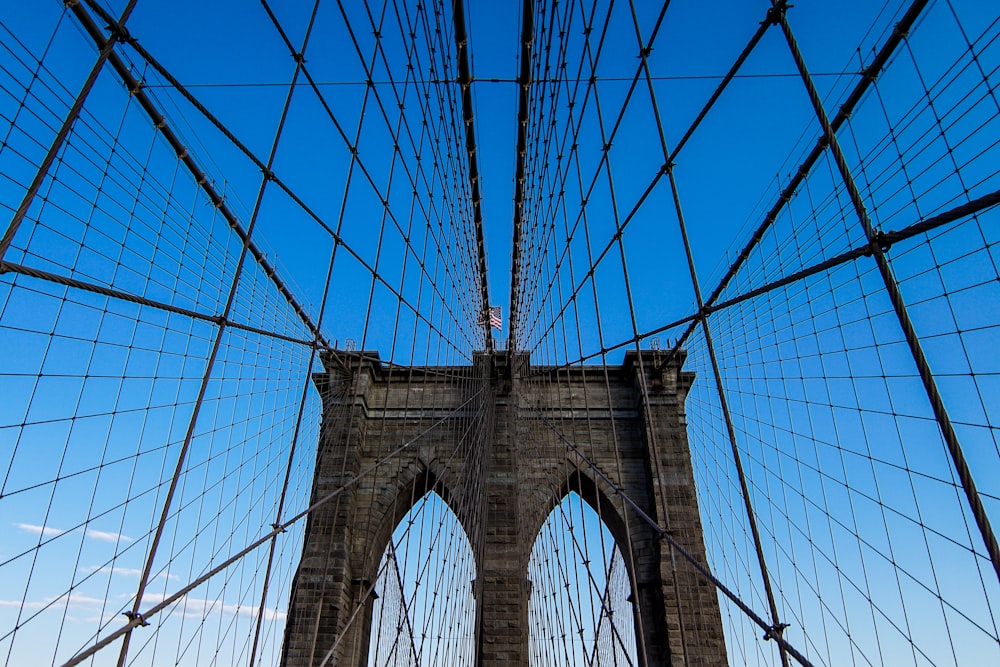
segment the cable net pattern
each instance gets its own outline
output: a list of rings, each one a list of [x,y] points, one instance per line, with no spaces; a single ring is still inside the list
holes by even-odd
[[[531,665],[647,665],[636,559],[617,537],[640,529],[610,517],[633,515],[621,458],[598,464],[595,441],[631,438],[624,418],[611,412],[606,430],[543,418],[527,397],[549,391],[574,419],[613,401],[607,374],[599,394],[569,392],[569,370],[620,366],[627,351],[655,350],[661,368],[679,360],[694,379],[683,408],[706,557],[691,557],[672,536],[670,503],[660,497],[647,517],[674,572],[696,572],[717,594],[730,664],[991,664],[1000,660],[1000,551],[993,531],[1000,511],[1000,259],[1000,16],[992,3],[958,0],[821,3],[524,1],[502,56],[490,55],[489,12],[477,2],[158,3],[128,0],[82,0],[78,3],[17,3],[0,11],[0,403],[0,655],[5,664],[279,664],[288,658],[284,631],[307,526],[320,506],[340,508],[344,496],[410,484],[367,562],[378,576],[357,581],[342,635],[312,638],[314,664],[478,664],[476,566],[485,546],[466,528],[488,522],[482,486],[494,418],[512,419],[519,462],[540,461],[543,442],[560,441],[573,479],[598,479],[611,492],[603,506],[582,487],[531,488],[531,474],[512,474],[512,487],[554,509],[517,542],[530,555],[527,645]],[[430,395],[404,407],[415,415],[391,456],[359,472],[325,458],[319,442],[352,443],[358,436],[357,376],[335,377],[342,360],[375,354],[388,372],[414,388],[413,367],[463,399],[459,409],[443,413]],[[481,357],[515,368],[509,415],[492,414]],[[431,436],[452,443],[433,456],[462,463],[464,474],[435,480],[416,472]],[[678,603],[672,660],[687,665],[683,634],[696,614]],[[487,126],[498,90],[506,98],[505,128]],[[503,302],[503,332],[495,336],[487,314]],[[371,418],[373,434],[395,428]],[[642,385],[640,408],[656,391]]]

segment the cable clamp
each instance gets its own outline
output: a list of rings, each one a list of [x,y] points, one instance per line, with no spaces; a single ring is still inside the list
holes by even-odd
[[[143,613],[128,611],[122,613],[129,619],[130,624],[136,624],[137,627],[147,627],[151,624],[144,618]]]
[[[271,524],[270,523],[270,527],[279,533],[286,533],[287,529],[280,523],[276,522]]]
[[[791,626],[787,623],[779,623],[772,626],[764,633],[763,638],[766,642],[774,638],[781,638],[784,630]]]
[[[887,234],[881,231],[876,231],[873,235],[864,254],[866,256],[872,256],[877,251],[885,252],[889,250],[892,244]]]
[[[784,2],[781,2],[768,9],[764,20],[759,24],[764,25],[775,25],[779,24],[787,9],[793,5],[788,5]]]
[[[127,28],[116,22],[107,25],[106,28],[111,36],[117,41],[121,43],[132,43],[134,40],[128,31]]]
[[[872,64],[863,68],[859,73],[862,78],[870,82],[875,82],[877,79],[881,69],[877,67],[875,63]]]

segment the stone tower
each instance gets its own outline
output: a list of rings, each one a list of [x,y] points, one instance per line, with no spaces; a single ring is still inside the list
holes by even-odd
[[[482,667],[528,664],[528,562],[534,538],[559,499],[573,490],[599,512],[625,557],[635,589],[631,600],[645,665],[724,665],[727,661],[716,589],[679,556],[671,563],[667,546],[639,509],[703,563],[705,552],[684,419],[684,401],[694,376],[681,370],[683,354],[661,369],[659,351],[628,352],[621,367],[589,366],[553,369],[557,382],[520,381],[525,377],[543,377],[546,367],[529,367],[526,354],[477,354],[471,367],[392,367],[382,364],[376,352],[333,352],[324,355],[325,372],[313,377],[324,403],[323,426],[312,493],[313,503],[333,495],[308,517],[302,558],[293,584],[282,661],[288,667],[313,667],[331,653],[330,666],[366,666],[373,604],[369,593],[382,554],[395,527],[425,490],[436,490],[455,511],[476,553],[476,664]],[[465,432],[480,434],[478,440],[456,447],[456,430],[427,427],[449,419],[465,419]],[[375,465],[386,471],[373,484],[351,482]],[[614,482],[638,509],[624,503],[601,471],[617,471]],[[517,449],[526,438],[533,439],[529,457]],[[589,460],[585,466],[573,448],[585,446]],[[466,508],[482,508],[475,518]]]

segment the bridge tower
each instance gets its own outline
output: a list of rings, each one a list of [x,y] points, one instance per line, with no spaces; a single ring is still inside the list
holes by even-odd
[[[534,382],[523,378],[543,376],[550,369],[530,366],[527,354],[477,353],[471,366],[403,367],[383,365],[377,352],[329,352],[323,358],[325,371],[313,377],[323,399],[323,422],[311,502],[327,501],[309,515],[301,561],[293,584],[282,657],[285,667],[313,667],[329,656],[328,665],[366,666],[372,626],[372,592],[378,564],[395,527],[426,489],[435,491],[455,510],[475,553],[476,665],[528,665],[528,609],[532,586],[526,575],[532,543],[559,498],[575,491],[603,517],[628,565],[641,665],[726,665],[726,654],[716,588],[679,556],[672,561],[657,525],[704,564],[705,551],[685,425],[684,401],[695,375],[682,371],[683,353],[662,367],[663,352],[628,352],[621,367],[588,366],[558,369],[559,382]],[[451,419],[465,419],[464,432],[490,435],[455,446],[455,431],[440,426]],[[386,469],[376,483],[362,481],[367,470]],[[526,438],[533,439],[529,455],[521,451]],[[579,452],[586,446],[587,464],[582,466]],[[618,470],[619,480],[602,472]],[[486,508],[474,517],[470,508]]]

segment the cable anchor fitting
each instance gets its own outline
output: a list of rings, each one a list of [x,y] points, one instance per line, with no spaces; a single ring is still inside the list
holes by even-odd
[[[869,257],[875,254],[876,251],[886,252],[892,247],[892,242],[889,237],[889,235],[881,231],[875,231],[864,254]]]
[[[787,623],[778,623],[768,628],[768,629],[763,636],[763,640],[768,641],[772,639],[772,638],[779,639],[781,638],[784,630],[791,626]]]
[[[872,64],[862,69],[859,74],[862,78],[872,83],[876,81],[882,69],[875,63]]]
[[[780,23],[787,9],[792,6],[784,2],[781,2],[768,9],[764,20],[759,23],[762,25],[776,25]]]
[[[774,638],[781,638],[784,630],[791,626],[787,623],[778,623],[768,628],[768,629],[763,636],[764,641],[768,641]]]
[[[126,611],[122,615],[126,616],[131,624],[135,624],[138,627],[148,627],[150,624],[144,617],[142,613],[138,612]]]
[[[120,43],[132,44],[134,40],[127,28],[116,22],[112,22],[105,26],[105,28],[113,39]]]

